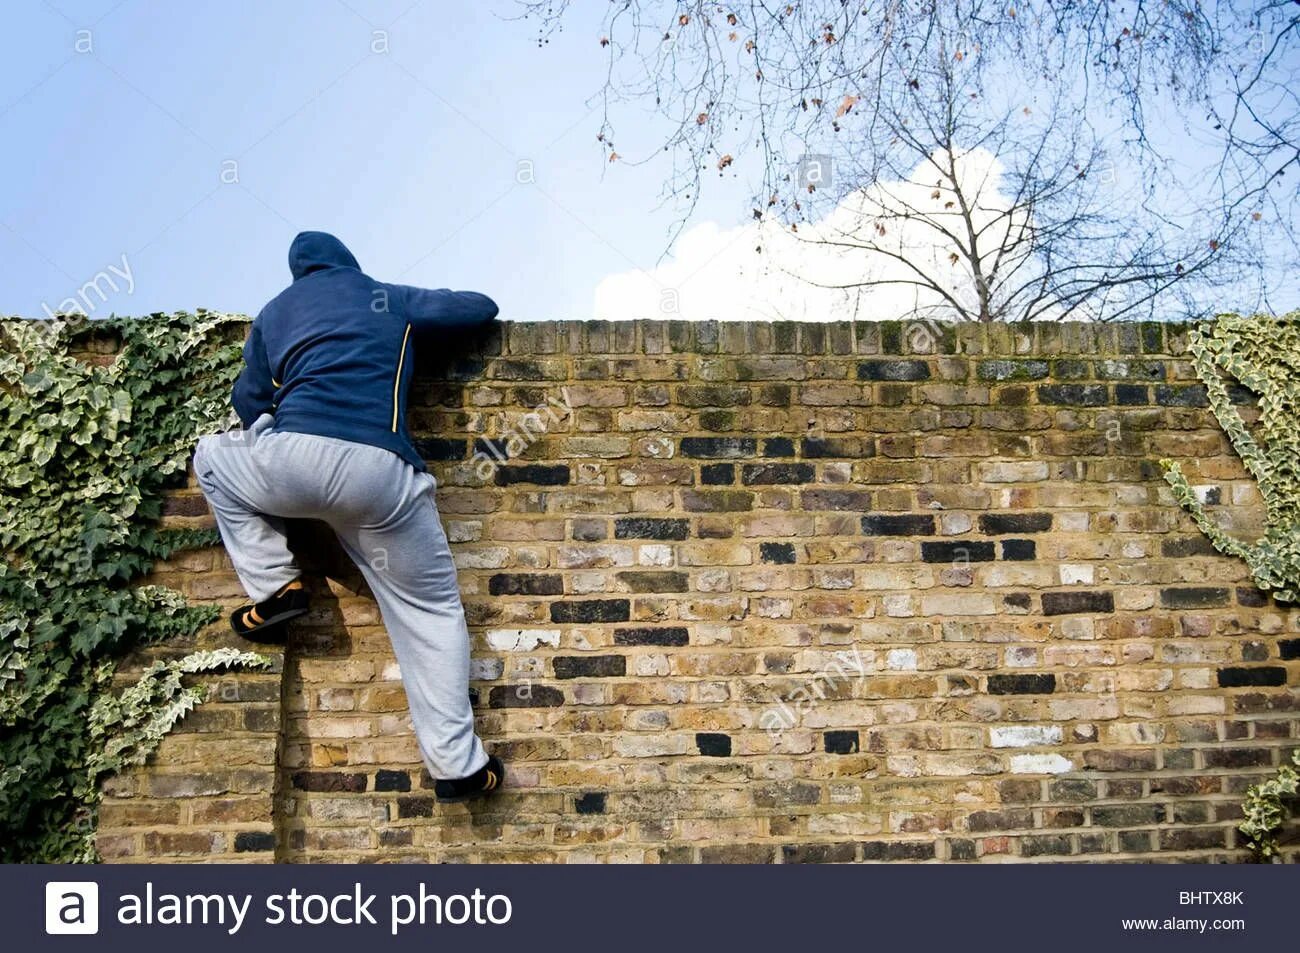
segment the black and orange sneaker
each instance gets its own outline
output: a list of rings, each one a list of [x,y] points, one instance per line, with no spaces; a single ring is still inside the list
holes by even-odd
[[[299,578],[287,584],[269,598],[257,604],[241,606],[230,615],[230,623],[233,630],[243,637],[252,641],[271,642],[281,642],[285,639],[283,623],[307,613],[309,606],[309,595]]]
[[[505,766],[497,756],[490,756],[485,766],[466,778],[436,781],[434,787],[436,799],[441,803],[458,803],[484,797],[500,789],[505,777]]]

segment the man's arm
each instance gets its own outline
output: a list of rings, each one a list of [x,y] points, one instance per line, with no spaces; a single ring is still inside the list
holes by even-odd
[[[248,428],[262,414],[273,412],[273,401],[275,389],[264,344],[261,337],[260,319],[255,320],[243,350],[244,366],[233,387],[232,403],[244,427]]]
[[[385,285],[391,299],[391,310],[406,317],[417,331],[440,329],[454,330],[475,328],[490,323],[498,314],[499,308],[491,298],[478,292],[426,289],[402,285]]]

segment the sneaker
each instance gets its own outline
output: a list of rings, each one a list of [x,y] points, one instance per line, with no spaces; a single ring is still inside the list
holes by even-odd
[[[287,584],[268,599],[254,605],[244,605],[235,610],[230,617],[230,625],[236,633],[252,641],[275,642],[283,641],[284,633],[283,623],[305,614],[309,607],[309,595],[299,578]]]
[[[505,766],[497,756],[490,756],[486,765],[478,771],[466,778],[447,780],[437,780],[434,787],[436,799],[441,803],[458,803],[487,796],[500,788],[505,778]]]

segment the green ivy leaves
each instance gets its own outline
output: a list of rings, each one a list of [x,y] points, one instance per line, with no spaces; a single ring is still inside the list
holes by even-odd
[[[239,367],[245,317],[203,312],[77,323],[0,320],[0,471],[7,477],[0,487],[0,763],[0,861],[89,861],[100,777],[130,761],[141,761],[184,713],[201,699],[201,690],[182,684],[184,674],[259,662],[258,656],[231,652],[203,653],[149,668],[138,684],[117,696],[109,691],[113,674],[123,655],[137,647],[192,634],[217,616],[215,608],[186,606],[178,594],[157,587],[131,588],[130,583],[178,548],[214,543],[211,532],[161,533],[156,526],[162,496],[174,474],[182,473],[197,436],[222,429],[231,418],[227,394]]]

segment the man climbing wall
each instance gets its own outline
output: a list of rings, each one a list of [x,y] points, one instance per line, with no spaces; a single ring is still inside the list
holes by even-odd
[[[492,322],[499,309],[485,294],[385,284],[367,276],[341,240],[322,232],[302,232],[293,241],[288,255],[293,282],[256,317],[244,349],[245,366],[234,386],[232,402],[245,430],[201,439],[195,455],[194,467],[238,576],[252,601],[231,615],[233,630],[255,641],[281,638],[283,623],[308,611],[308,595],[285,539],[285,518],[314,518],[330,524],[375,595],[398,660],[419,744],[441,801],[459,801],[496,791],[504,779],[503,763],[487,754],[475,733],[468,689],[470,644],[451,554],[434,502],[435,482],[406,434],[405,411],[416,341],[423,335],[474,328]]]

